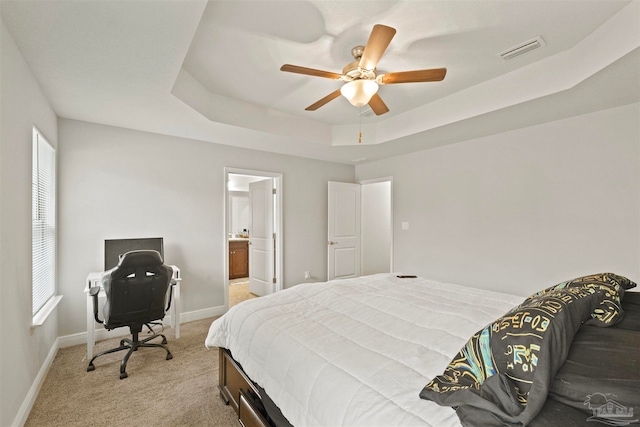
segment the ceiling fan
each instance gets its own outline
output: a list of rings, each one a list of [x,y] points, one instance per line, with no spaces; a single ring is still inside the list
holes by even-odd
[[[354,106],[361,107],[368,104],[376,115],[381,115],[387,113],[389,109],[377,93],[379,84],[390,84],[439,81],[443,80],[446,74],[446,68],[429,69],[387,73],[376,75],[376,68],[377,64],[390,43],[396,32],[394,28],[379,24],[375,24],[366,45],[354,47],[351,52],[356,60],[344,67],[342,74],[287,64],[283,65],[280,69],[282,71],[338,80],[346,82],[342,87],[309,106],[305,110],[314,111],[342,94]]]

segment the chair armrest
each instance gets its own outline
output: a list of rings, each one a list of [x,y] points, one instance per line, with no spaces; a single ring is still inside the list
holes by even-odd
[[[93,307],[94,317],[97,323],[104,324],[103,320],[99,319],[98,314],[98,295],[100,291],[100,286],[95,286],[97,287],[91,287],[89,291],[89,295],[92,297],[93,303]]]
[[[168,304],[165,310],[165,312],[168,312],[171,306],[173,291],[173,289],[172,289],[177,283],[177,281],[175,279],[171,279],[169,287],[169,295]]]

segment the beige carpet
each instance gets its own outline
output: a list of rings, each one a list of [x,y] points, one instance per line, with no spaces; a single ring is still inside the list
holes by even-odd
[[[120,352],[103,356],[95,360],[96,371],[86,372],[87,360],[85,360],[86,344],[60,349],[54,360],[25,425],[26,427],[43,426],[143,427],[206,426],[238,426],[236,414],[230,407],[224,405],[218,394],[218,349],[207,350],[203,345],[212,318],[181,324],[181,337],[176,341],[172,329],[166,329],[169,349],[174,356],[172,360],[165,360],[166,351],[156,348],[143,348],[132,355],[127,366],[128,379],[119,380],[120,361],[126,352]],[[119,345],[119,337],[97,343],[96,353]]]

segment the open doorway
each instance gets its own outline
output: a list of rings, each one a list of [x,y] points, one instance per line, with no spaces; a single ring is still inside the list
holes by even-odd
[[[282,175],[277,173],[231,168],[225,168],[225,193],[224,197],[225,209],[225,248],[224,253],[225,303],[228,308],[242,301],[275,292],[282,289]]]
[[[393,271],[393,247],[392,225],[393,221],[392,196],[392,178],[381,179],[364,181],[360,182],[361,186],[361,243],[362,247],[361,254],[362,259],[361,274],[366,275],[381,273],[389,273]]]

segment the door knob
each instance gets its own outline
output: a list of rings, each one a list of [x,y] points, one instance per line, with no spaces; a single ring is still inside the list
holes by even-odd
[[[339,243],[338,242],[330,241],[328,241],[329,246],[330,245],[334,245]]]

